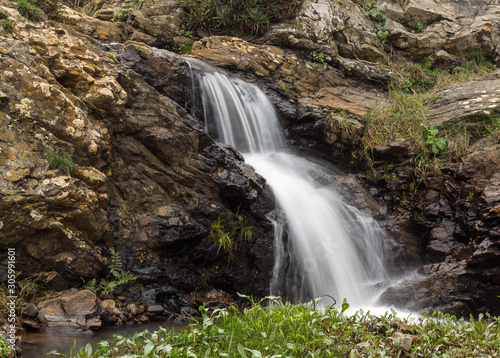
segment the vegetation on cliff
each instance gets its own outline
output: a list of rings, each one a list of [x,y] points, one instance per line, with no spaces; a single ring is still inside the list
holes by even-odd
[[[240,312],[233,307],[229,310],[215,310],[210,313],[201,307],[202,318],[179,332],[171,332],[162,328],[154,332],[145,331],[128,338],[118,335],[113,342],[100,342],[95,350],[90,344],[72,353],[70,357],[114,357],[124,355],[132,357],[317,357],[462,357],[470,356],[493,357],[500,348],[500,318],[480,315],[477,320],[471,317],[470,321],[439,313],[421,317],[397,318],[395,311],[379,316],[361,310],[352,315],[345,312],[350,306],[345,302],[340,306],[328,306],[318,309],[318,300],[304,304],[296,305],[281,302],[274,297],[269,297]],[[55,355],[66,356],[52,350]]]
[[[391,70],[394,74],[394,78],[389,85],[389,106],[372,110],[368,117],[365,133],[362,139],[365,150],[369,159],[373,148],[394,141],[404,141],[408,143],[413,154],[415,167],[424,172],[428,169],[437,167],[445,161],[454,161],[459,160],[473,143],[500,128],[500,116],[494,116],[469,127],[467,121],[461,121],[445,129],[429,125],[429,113],[427,105],[441,98],[435,93],[451,83],[472,81],[496,70],[496,66],[485,58],[481,50],[471,50],[465,54],[461,66],[453,68],[436,68],[428,60],[422,63],[415,63],[408,61],[390,64]]]

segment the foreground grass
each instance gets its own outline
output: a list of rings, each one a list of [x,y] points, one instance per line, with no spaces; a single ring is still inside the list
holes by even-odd
[[[500,353],[500,318],[487,316],[467,321],[438,313],[430,317],[414,318],[410,321],[396,318],[395,311],[380,317],[358,311],[355,315],[346,315],[347,302],[340,307],[327,306],[320,310],[315,308],[318,301],[296,305],[281,302],[270,297],[266,309],[260,302],[240,312],[233,308],[229,310],[216,310],[209,315],[205,309],[201,308],[203,319],[188,326],[180,332],[172,332],[162,328],[152,333],[145,331],[128,338],[116,335],[113,342],[101,342],[94,353],[90,344],[71,357],[270,357],[455,357],[498,357]],[[412,342],[407,352],[402,348],[403,336]],[[50,354],[66,356],[56,352]]]

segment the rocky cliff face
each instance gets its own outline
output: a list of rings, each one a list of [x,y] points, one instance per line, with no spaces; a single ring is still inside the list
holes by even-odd
[[[17,247],[22,275],[51,270],[59,272],[68,288],[105,273],[109,246],[118,249],[128,269],[153,290],[165,306],[179,292],[205,291],[213,287],[259,295],[266,295],[272,263],[272,228],[265,216],[273,207],[273,199],[262,178],[251,170],[234,149],[213,142],[189,114],[192,84],[188,67],[179,56],[160,48],[194,42],[182,31],[183,13],[171,0],[148,0],[127,8],[124,1],[98,0],[91,2],[93,18],[64,7],[57,22],[33,23],[20,16],[12,1],[0,1],[0,19],[13,22],[12,32],[0,27],[0,120],[5,130],[0,135],[0,247]],[[246,40],[225,36],[207,36],[194,43],[191,55],[211,61],[260,85],[278,108],[289,143],[304,153],[325,159],[353,172],[348,162],[359,147],[371,110],[388,104],[386,85],[395,77],[384,63],[389,49],[398,57],[431,60],[435,66],[456,66],[460,52],[479,48],[491,61],[499,61],[500,6],[494,1],[476,1],[465,6],[454,1],[428,2],[414,1],[384,2],[304,0],[296,18],[272,27],[262,38]],[[429,178],[414,194],[409,189],[414,173],[408,148],[404,143],[389,143],[374,150],[377,161],[391,164],[390,175],[397,175],[400,184],[362,178],[382,207],[375,205],[354,177],[341,179],[336,185],[354,194],[354,204],[375,216],[387,229],[387,256],[395,275],[403,275],[398,286],[388,287],[381,300],[413,310],[438,309],[457,314],[484,312],[500,313],[498,276],[500,181],[499,174],[500,140],[497,131],[474,145],[461,161],[442,167],[442,176]],[[498,73],[471,83],[449,85],[427,106],[430,122],[444,128],[463,119],[472,124],[497,117],[499,104]],[[252,242],[242,250],[229,254],[220,250],[210,234],[211,224],[220,218],[229,226],[241,218],[252,228]],[[49,167],[46,154],[54,151],[73,156],[77,166],[71,176]],[[109,22],[116,11],[128,14],[124,22]],[[382,9],[385,17],[365,16],[370,9]],[[395,204],[405,195],[415,200],[410,206]]]
[[[13,8],[0,6],[0,17],[14,22],[13,32],[2,31],[0,39],[0,65],[2,75],[0,117],[3,128],[0,155],[1,186],[0,220],[1,248],[17,247],[18,268],[24,276],[44,271],[56,270],[66,281],[59,288],[77,285],[105,274],[106,265],[102,257],[109,256],[108,247],[116,247],[128,268],[144,284],[171,286],[183,293],[207,290],[213,287],[262,295],[267,292],[269,275],[273,262],[271,225],[264,215],[273,208],[272,196],[261,177],[243,163],[241,156],[231,148],[213,142],[197,123],[179,104],[192,90],[191,75],[185,62],[175,54],[133,42],[111,49],[80,34],[70,27],[56,23],[35,23],[27,21]],[[245,247],[228,255],[220,249],[210,234],[211,223],[220,219],[228,225],[239,222],[236,212],[251,229],[253,238]],[[75,169],[72,175],[49,167],[47,152],[74,157]]]

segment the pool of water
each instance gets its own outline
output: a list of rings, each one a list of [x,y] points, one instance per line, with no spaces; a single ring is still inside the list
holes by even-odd
[[[21,337],[22,345],[22,358],[57,357],[56,355],[47,356],[47,353],[53,350],[68,356],[76,339],[76,347],[75,352],[82,348],[88,343],[92,344],[95,350],[97,343],[104,340],[112,341],[114,333],[128,337],[132,337],[135,332],[141,332],[147,329],[151,332],[157,330],[159,326],[172,330],[181,330],[186,325],[175,325],[171,323],[162,323],[158,322],[136,325],[113,326],[100,329],[91,334],[77,335],[79,336],[62,334],[46,333],[29,333]]]

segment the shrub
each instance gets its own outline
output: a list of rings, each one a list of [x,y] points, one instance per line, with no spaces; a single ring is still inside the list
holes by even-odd
[[[113,22],[123,22],[127,20],[128,15],[126,13],[118,12],[114,12],[112,17],[111,20]]]
[[[281,21],[287,18],[293,17],[300,4],[300,0],[243,0],[239,1],[227,0],[176,0],[178,5],[184,8],[187,16],[187,26],[191,31],[200,29],[216,33],[235,34],[242,33],[261,34],[268,28],[270,23],[274,21]]]
[[[44,19],[45,15],[44,11],[39,7],[35,4],[28,0],[17,0],[17,4],[16,5],[17,9],[21,15],[29,20],[36,21],[41,21]]]
[[[73,159],[70,155],[66,153],[62,153],[58,151],[50,149],[45,155],[45,159],[49,162],[50,169],[59,169],[60,174],[64,174],[69,175],[73,174],[75,169],[75,163]]]
[[[6,31],[10,33],[13,29],[13,22],[7,19],[1,21],[2,28]]]

